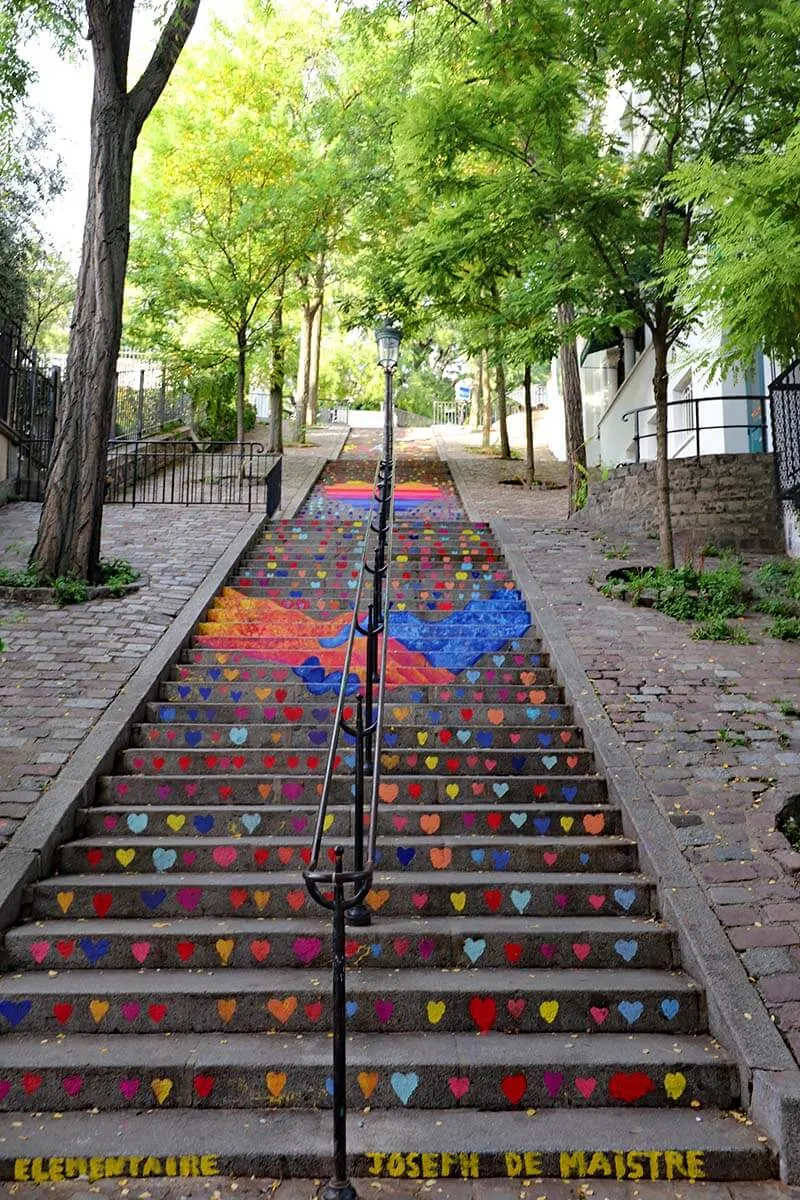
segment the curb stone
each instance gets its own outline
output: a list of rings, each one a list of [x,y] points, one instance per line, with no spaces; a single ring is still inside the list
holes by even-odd
[[[27,886],[50,873],[56,851],[63,842],[74,835],[77,811],[92,804],[96,778],[112,769],[116,754],[127,742],[128,725],[142,718],[147,702],[155,698],[161,675],[179,656],[200,619],[225,581],[236,572],[237,566],[268,520],[264,512],[252,515],[172,623],[119,692],[60,773],[53,787],[42,793],[13,836],[0,861],[0,931],[19,919]],[[278,510],[281,519],[292,519],[330,457],[338,457],[347,435],[346,429],[329,453],[314,455],[296,483],[286,507]]]

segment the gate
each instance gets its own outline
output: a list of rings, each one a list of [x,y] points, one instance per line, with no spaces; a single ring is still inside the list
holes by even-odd
[[[796,508],[800,508],[800,359],[773,381],[769,388],[771,407],[775,470],[778,496],[780,500],[791,502]]]
[[[0,415],[13,430],[16,459],[14,490],[17,497],[24,500],[42,501],[54,435],[56,411],[61,383],[59,367],[53,367],[48,373],[39,367],[36,351],[25,348],[18,326],[4,329],[0,342]]]

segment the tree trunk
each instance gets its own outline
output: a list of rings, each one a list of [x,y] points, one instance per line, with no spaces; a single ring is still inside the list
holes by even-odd
[[[271,324],[271,335],[272,357],[270,380],[270,436],[269,453],[283,454],[283,392],[285,372],[285,350],[283,338],[283,303],[285,276],[281,276],[277,303],[272,315]]]
[[[94,67],[91,119],[89,187],[81,256],[64,385],[38,533],[31,560],[49,578],[70,574],[92,581],[98,581],[103,504],[109,440],[115,392],[116,367],[121,334],[124,285],[129,243],[130,191],[133,155],[142,125],[163,90],[196,17],[199,0],[177,0],[146,69],[132,90],[127,92],[127,73],[134,0],[86,0]]]
[[[531,489],[535,479],[532,400],[531,371],[531,366],[528,362],[525,366],[524,379],[524,401],[526,444],[526,486]]]
[[[319,377],[323,315],[323,297],[320,293],[313,317],[310,336],[309,379],[307,419],[309,425],[315,425],[317,421],[319,400]]]
[[[658,500],[660,563],[670,570],[675,564],[671,509],[668,448],[668,369],[667,365],[668,345],[663,329],[657,323],[653,331],[654,363],[653,392],[656,409],[657,443],[656,483]]]
[[[295,394],[295,441],[304,442],[305,421],[309,394],[310,371],[311,325],[313,319],[308,302],[304,302],[301,309],[300,344],[299,349],[298,370]]]
[[[236,439],[239,444],[244,443],[245,433],[245,407],[247,360],[247,325],[238,327],[237,336],[237,369],[236,392]]]
[[[480,361],[476,364],[473,364],[473,376],[470,397],[469,426],[470,430],[477,430],[481,424],[482,404],[482,375]]]
[[[571,328],[575,316],[573,303],[560,303],[557,308],[557,318],[561,339],[559,356],[565,419],[565,433],[569,491],[568,515],[572,515],[576,508],[576,497],[582,480],[586,479],[586,455],[580,374],[575,338]]]
[[[482,380],[483,414],[482,448],[486,450],[490,449],[492,417],[492,398],[491,381],[488,360],[488,351],[481,351],[480,366]]]
[[[511,454],[507,421],[507,404],[506,383],[504,367],[501,361],[496,367],[495,378],[500,438],[501,458],[510,460]]]

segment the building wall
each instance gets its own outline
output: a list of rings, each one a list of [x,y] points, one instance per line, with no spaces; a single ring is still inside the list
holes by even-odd
[[[702,456],[699,463],[694,459],[675,460],[670,465],[673,530],[678,537],[690,538],[698,550],[708,543],[779,554],[785,549],[782,517],[776,499],[772,454],[724,455]],[[606,481],[591,485],[588,504],[577,518],[582,526],[612,532],[616,535],[633,536],[657,533],[658,517],[655,462],[625,465],[612,471]]]

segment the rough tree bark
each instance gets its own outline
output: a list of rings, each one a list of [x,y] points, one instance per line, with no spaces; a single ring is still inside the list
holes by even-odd
[[[483,423],[482,436],[482,448],[486,450],[490,449],[493,399],[492,395],[491,382],[488,360],[488,352],[483,350],[480,357],[480,367],[482,382],[483,409],[482,414]]]
[[[271,318],[271,341],[272,355],[270,379],[270,436],[269,453],[283,454],[283,392],[285,373],[285,348],[283,336],[283,303],[286,275],[282,275],[279,285],[277,302]]]
[[[532,488],[535,478],[535,470],[533,428],[531,364],[527,363],[524,370],[524,400],[526,447],[526,474],[525,481],[528,488]]]
[[[317,421],[319,401],[319,379],[321,348],[323,312],[323,298],[321,297],[313,319],[311,334],[311,340],[309,370],[309,383],[307,421],[309,425],[315,425]]]
[[[135,0],[86,0],[94,73],[91,119],[89,188],[77,288],[62,397],[38,534],[31,559],[47,577],[71,574],[94,581],[98,579],[105,475],[121,329],[124,285],[129,243],[130,191],[133,155],[141,128],[163,90],[195,20],[200,0],[176,0],[147,67],[129,92],[127,81],[131,29]]]
[[[570,516],[575,511],[577,490],[580,479],[585,477],[586,463],[585,434],[584,435],[581,385],[578,359],[574,334],[570,331],[575,317],[574,306],[570,301],[557,305],[557,318],[561,339],[559,356],[565,416],[566,451],[568,467],[569,501],[568,512]]]
[[[245,405],[248,345],[247,336],[248,330],[246,321],[237,328],[237,366],[236,389],[236,441],[240,444],[244,442],[245,432]]]
[[[472,365],[472,371],[473,377],[470,395],[470,406],[468,422],[470,430],[477,430],[480,426],[482,410],[482,374],[480,360]]]
[[[499,363],[496,368],[495,375],[495,381],[500,439],[500,447],[501,459],[511,459],[511,452],[508,432],[507,415],[507,400],[505,372],[503,364]]]
[[[668,368],[667,363],[669,347],[666,333],[667,321],[663,318],[655,321],[652,331],[654,359],[653,392],[656,409],[656,441],[657,449],[656,480],[659,514],[659,540],[661,564],[668,569],[674,568],[675,562],[671,509],[668,446]]]

